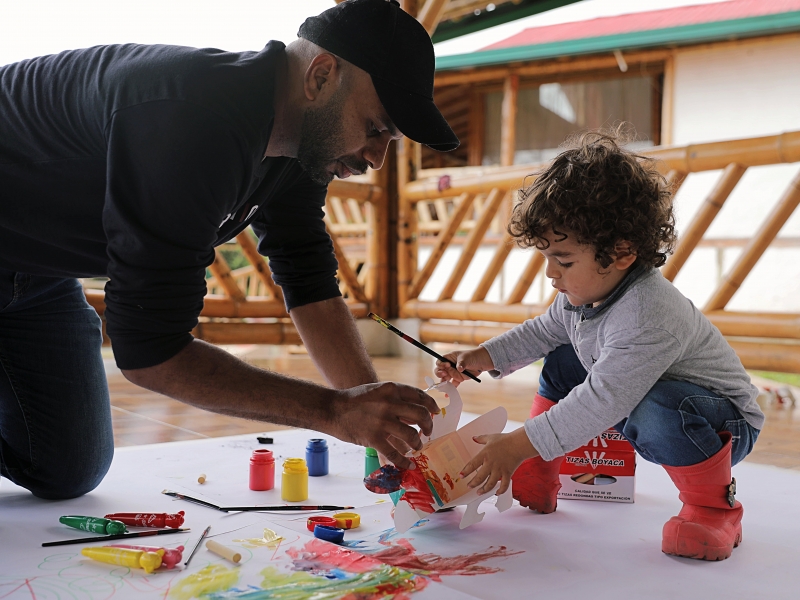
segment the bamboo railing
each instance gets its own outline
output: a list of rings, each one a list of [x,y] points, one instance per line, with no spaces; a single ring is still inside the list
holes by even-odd
[[[215,260],[209,268],[208,290],[198,325],[193,332],[196,337],[218,344],[249,343],[272,344],[300,344],[300,339],[285,308],[282,291],[273,281],[268,259],[258,253],[253,233],[247,230],[238,235],[235,240],[215,250]],[[380,242],[389,238],[385,231],[387,225],[385,190],[373,181],[335,181],[330,184],[325,209],[325,220],[339,265],[338,276],[341,291],[350,310],[355,317],[365,318],[370,310],[385,312],[385,304],[388,300],[388,280],[385,273],[387,244]],[[102,315],[105,308],[103,290],[85,286],[85,293],[90,304]],[[225,258],[223,249],[238,249],[249,265],[233,270]]]
[[[488,225],[495,216],[510,211],[514,194],[535,165],[494,167],[418,170],[418,179],[405,184],[400,191],[400,241],[399,258],[401,317],[421,319],[420,336],[425,343],[440,342],[476,345],[516,324],[545,312],[554,295],[537,304],[523,304],[523,299],[545,263],[540,253],[533,252],[510,293],[500,302],[486,302],[487,293],[501,272],[514,244],[509,235],[490,234]],[[724,309],[768,247],[779,244],[777,234],[800,203],[800,172],[792,181],[754,235],[743,242],[744,248],[736,262],[722,278],[702,310],[727,338],[747,368],[800,373],[800,314],[731,312]],[[661,271],[670,280],[674,280],[694,250],[712,242],[703,238],[748,167],[800,162],[800,131],[771,136],[676,147],[653,148],[645,153],[659,160],[660,167],[677,190],[691,173],[721,170],[719,178],[679,240],[675,251]],[[454,293],[481,246],[494,248],[492,259],[483,272],[469,301],[454,301]],[[461,245],[458,261],[436,299],[421,300],[420,296],[449,248],[457,243]],[[449,204],[455,207],[438,227],[419,221],[420,205],[437,207]],[[425,263],[419,267],[414,261],[418,246],[425,237],[414,234],[425,230],[433,247]],[[468,228],[464,226],[464,219],[476,197],[488,198]]]

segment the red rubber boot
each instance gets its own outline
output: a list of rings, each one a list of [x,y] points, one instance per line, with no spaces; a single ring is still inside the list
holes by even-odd
[[[561,456],[551,461],[545,461],[540,457],[524,460],[512,476],[512,495],[521,505],[544,514],[555,512],[557,505],[557,495],[561,485],[559,477],[559,471],[565,456]],[[543,413],[550,409],[555,403],[537,394],[534,399],[530,413],[531,418]]]
[[[719,435],[723,442],[722,450],[699,464],[681,467],[663,466],[680,492],[679,497],[684,505],[677,516],[673,517],[664,525],[662,537],[662,553],[702,560],[724,560],[730,556],[733,548],[741,544],[743,507],[734,497],[736,484],[731,475],[731,433],[721,431]]]

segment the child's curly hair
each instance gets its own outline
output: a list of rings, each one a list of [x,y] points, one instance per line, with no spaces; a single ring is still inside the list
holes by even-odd
[[[514,208],[508,230],[520,246],[545,249],[549,244],[543,236],[551,232],[560,236],[574,235],[578,243],[594,246],[596,261],[604,268],[612,263],[616,254],[615,245],[621,240],[629,241],[638,261],[656,267],[663,266],[676,241],[675,222],[672,207],[672,192],[665,179],[656,169],[654,160],[639,155],[620,147],[632,138],[623,124],[612,130],[597,130],[571,136],[564,145],[565,149],[546,168],[533,175],[537,178],[531,185],[520,191],[521,198]]]

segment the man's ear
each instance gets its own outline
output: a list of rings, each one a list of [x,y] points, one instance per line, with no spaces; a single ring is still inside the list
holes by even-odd
[[[636,261],[637,257],[636,253],[629,241],[621,240],[616,243],[615,248],[614,266],[619,270],[625,270],[631,266]]]
[[[339,66],[337,58],[333,55],[328,53],[323,53],[316,56],[309,65],[305,73],[303,82],[304,86],[304,94],[307,100],[314,102],[322,100],[333,92],[333,84],[337,79]]]

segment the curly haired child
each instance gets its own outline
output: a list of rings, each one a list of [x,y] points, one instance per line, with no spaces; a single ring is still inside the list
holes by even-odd
[[[486,447],[462,470],[465,476],[475,473],[469,485],[487,493],[500,481],[499,495],[512,485],[512,494],[524,506],[546,514],[555,511],[559,468],[566,454],[612,426],[622,433],[644,459],[663,466],[680,492],[683,508],[663,526],[662,551],[668,554],[707,560],[724,560],[741,541],[742,504],[735,500],[730,468],[750,453],[765,419],[755,400],[757,392],[737,356],[714,325],[659,272],[676,239],[670,190],[652,161],[623,148],[619,133],[589,132],[573,139],[521,195],[508,229],[522,247],[534,247],[546,257],[546,275],[559,293],[546,312],[471,350],[446,355],[458,368],[438,360],[435,373],[457,385],[466,379],[463,370],[503,377],[544,357],[539,389],[524,427],[511,433],[476,437]]]

